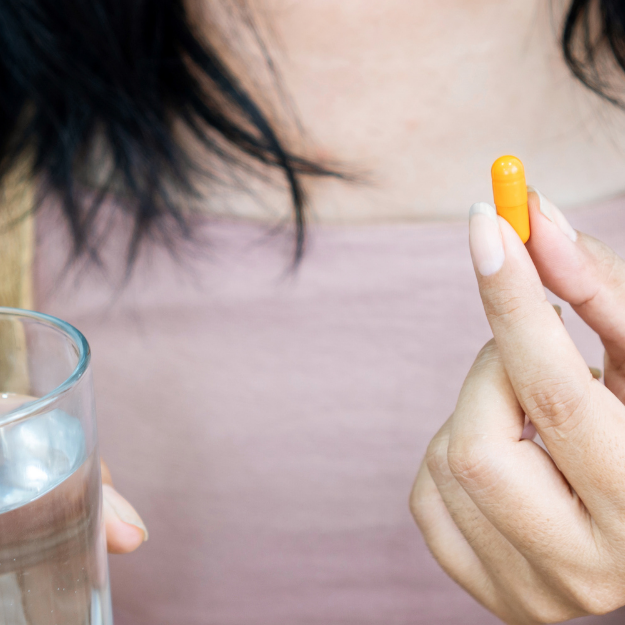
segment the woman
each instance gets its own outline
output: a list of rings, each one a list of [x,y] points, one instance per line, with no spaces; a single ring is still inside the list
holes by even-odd
[[[117,624],[203,623],[537,623],[608,612],[624,604],[622,574],[619,377],[621,264],[609,250],[572,230],[554,204],[531,193],[533,237],[527,251],[483,204],[472,210],[471,249],[494,338],[472,367],[455,412],[456,397],[473,359],[490,335],[472,275],[464,218],[468,205],[489,195],[488,166],[506,151],[523,157],[532,181],[558,203],[586,205],[571,215],[574,223],[623,250],[622,200],[602,201],[623,191],[622,121],[618,109],[625,8],[622,2],[576,2],[553,10],[521,0],[419,3],[254,2],[246,10],[236,3],[180,4],[16,2],[4,9],[4,162],[32,164],[53,193],[39,216],[34,272],[37,307],[75,323],[92,343],[102,445],[120,487],[150,527],[150,543],[111,565]],[[545,306],[535,265],[545,285],[574,305],[607,344],[606,385],[599,392],[554,312]],[[301,177],[306,175],[312,210],[308,249],[294,279],[284,280],[284,238],[265,240],[261,219],[275,226],[296,206],[296,260],[304,250]],[[107,486],[108,539],[113,551],[130,551],[144,539],[142,524],[128,503]],[[434,557],[490,614],[444,577],[414,532],[405,503],[414,470],[433,438],[413,492],[413,511]],[[566,323],[590,364],[597,364],[598,347],[569,314]],[[519,442],[527,411],[562,472],[530,441]],[[161,246],[141,247],[145,233],[170,244],[182,237],[183,270]],[[609,103],[578,85],[562,57],[553,24],[563,24],[569,67]],[[81,262],[59,283],[69,248],[96,261],[85,270]],[[192,222],[181,207],[193,186],[204,192]],[[306,132],[322,149],[304,146],[289,101],[296,105]],[[128,262],[133,270],[122,289],[106,276],[127,275]],[[332,179],[345,170],[365,182]],[[283,173],[288,195],[271,185]],[[586,622],[620,622],[618,613]],[[71,228],[58,226],[59,205]]]

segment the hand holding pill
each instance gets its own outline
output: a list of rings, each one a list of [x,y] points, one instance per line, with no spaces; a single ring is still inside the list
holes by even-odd
[[[536,192],[528,193],[530,237],[526,247],[509,222],[497,216],[494,207],[482,203],[471,210],[470,241],[481,297],[494,337],[479,354],[464,383],[455,412],[432,441],[418,475],[412,495],[412,510],[431,551],[449,575],[507,624],[554,623],[590,614],[604,614],[625,605],[625,326],[625,263],[604,244],[574,230],[556,206]],[[544,285],[566,302],[600,337],[606,349],[605,385],[594,378],[545,294]],[[523,437],[526,415],[550,452]]]

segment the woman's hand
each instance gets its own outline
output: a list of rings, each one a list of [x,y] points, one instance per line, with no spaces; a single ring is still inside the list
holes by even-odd
[[[584,615],[608,613],[625,604],[625,406],[625,263],[602,243],[572,230],[560,212],[547,200],[534,193],[530,193],[531,238],[526,248],[506,221],[488,214],[483,204],[474,211],[470,228],[471,249],[482,299],[494,337],[479,354],[463,386],[455,412],[432,441],[417,477],[411,499],[412,512],[432,552],[447,573],[497,616],[511,624],[553,623]],[[544,293],[543,284],[564,300],[599,334],[606,349],[605,386],[595,380]],[[550,453],[531,440],[521,439],[527,414]]]
[[[148,539],[148,532],[141,518],[128,501],[124,498],[114,489],[110,472],[105,462],[101,459],[101,469],[103,489],[103,515],[105,524],[108,552],[116,554],[129,553],[137,549],[142,543]]]

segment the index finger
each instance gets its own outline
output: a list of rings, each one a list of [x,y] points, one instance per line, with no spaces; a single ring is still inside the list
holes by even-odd
[[[620,441],[625,441],[625,421],[620,413],[622,406],[614,396],[591,376],[587,366],[547,298],[539,276],[525,247],[516,233],[506,221],[494,216],[494,209],[485,203],[471,209],[470,244],[483,304],[506,370],[520,404],[536,428],[557,465],[589,508],[601,508],[607,491],[619,490],[617,501],[623,500],[624,475],[611,477],[620,465],[625,449]]]

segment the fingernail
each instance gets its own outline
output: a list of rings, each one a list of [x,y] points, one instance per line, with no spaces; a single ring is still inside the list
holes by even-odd
[[[532,186],[528,186],[527,189],[529,192],[533,192],[537,194],[539,199],[540,210],[549,220],[560,228],[562,232],[568,236],[574,243],[577,239],[577,233],[560,210],[538,190]]]
[[[472,205],[469,215],[469,235],[471,254],[475,265],[481,276],[489,276],[495,274],[502,267],[505,257],[502,239],[496,211],[494,207],[483,201]]]
[[[147,541],[149,536],[147,528],[138,514],[128,501],[119,494],[114,488],[106,484],[102,486],[103,492],[104,505],[110,506],[118,518],[123,522],[134,526],[140,529],[144,535],[144,541]]]

